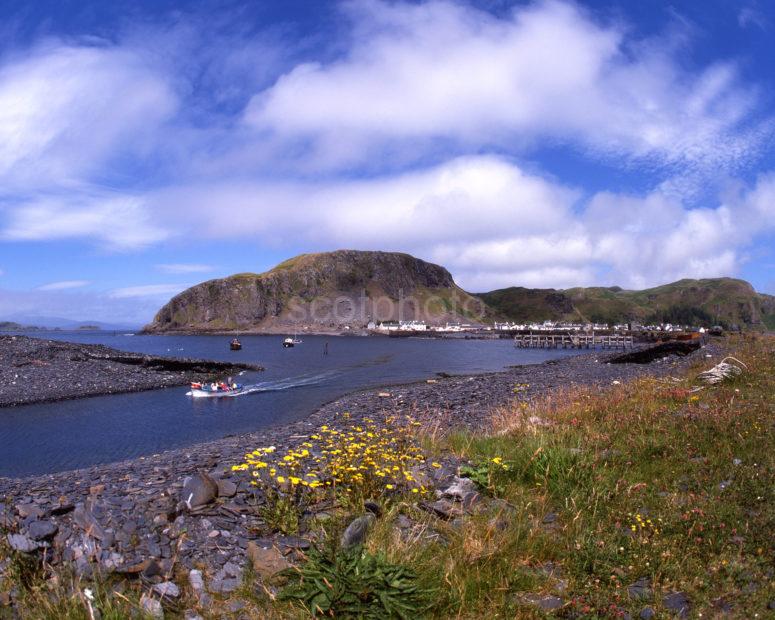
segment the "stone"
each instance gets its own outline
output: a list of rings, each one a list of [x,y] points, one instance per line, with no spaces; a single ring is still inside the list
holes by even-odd
[[[242,572],[242,568],[238,565],[233,562],[228,562],[224,563],[223,570],[227,577],[237,577],[241,576]]]
[[[203,472],[199,472],[185,479],[181,493],[181,499],[189,510],[200,508],[214,501],[218,496],[219,489],[216,481],[210,476]]]
[[[641,577],[635,582],[627,587],[627,591],[629,596],[634,599],[649,600],[652,598],[652,591],[650,585],[650,579],[647,577]]]
[[[196,569],[192,569],[189,573],[188,577],[191,588],[198,597],[204,590],[204,580],[201,571]]]
[[[34,504],[30,503],[22,503],[15,506],[17,512],[22,519],[25,519],[31,517],[37,519],[41,518],[44,513],[39,507]]]
[[[308,539],[294,536],[282,536],[275,539],[279,545],[293,549],[305,550],[310,548],[311,543]]]
[[[690,603],[688,598],[684,592],[672,592],[663,597],[662,603],[665,608],[682,618],[688,617],[690,609]]]
[[[229,480],[217,480],[218,493],[218,497],[223,497],[230,498],[235,496],[237,492],[237,485]]]
[[[140,601],[140,606],[144,613],[150,617],[159,620],[163,620],[164,614],[160,601],[146,594],[142,594]]]
[[[180,589],[174,582],[168,581],[156,584],[152,588],[153,592],[157,594],[162,597],[170,598],[175,599],[180,596]]]
[[[341,548],[347,550],[362,544],[365,542],[367,534],[375,519],[373,514],[369,513],[353,520],[344,531],[340,540],[340,544]]]
[[[267,548],[260,546],[253,541],[248,541],[247,553],[248,557],[256,574],[266,580],[270,579],[280,572],[291,567],[291,565],[285,558],[276,546],[271,546]]]
[[[443,495],[456,498],[463,499],[467,494],[478,491],[476,484],[468,478],[463,478],[455,476],[451,485],[443,491]]]
[[[23,534],[8,534],[6,538],[11,548],[22,553],[31,553],[39,548],[39,544]]]
[[[545,611],[555,610],[561,608],[564,604],[564,600],[556,596],[549,595],[527,594],[522,598],[525,602]]]
[[[545,515],[542,520],[543,525],[544,524],[553,524],[557,521],[558,517],[557,513],[551,512]]]
[[[482,497],[480,493],[473,491],[465,494],[462,499],[462,508],[467,512],[474,512],[483,505]]]
[[[50,521],[33,521],[28,527],[28,535],[34,540],[39,541],[51,539],[58,532],[58,526],[54,523]]]
[[[183,615],[184,620],[204,620],[202,616],[199,615],[196,611],[192,610],[186,610]]]
[[[73,512],[73,522],[81,528],[88,535],[98,539],[104,542],[109,538],[108,534],[97,521],[92,512],[82,504],[77,504]]]
[[[655,612],[653,608],[647,606],[642,609],[639,614],[640,620],[652,620],[655,616]]]
[[[442,499],[430,504],[421,504],[422,507],[439,517],[445,520],[450,520],[463,515],[463,510],[461,505],[445,499]]]

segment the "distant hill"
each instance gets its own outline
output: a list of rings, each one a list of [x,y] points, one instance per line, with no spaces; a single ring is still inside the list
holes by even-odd
[[[145,332],[227,331],[286,332],[307,329],[324,332],[363,329],[370,320],[422,320],[434,323],[478,321],[487,316],[487,308],[482,301],[459,288],[448,271],[444,268],[401,253],[341,250],[333,252],[301,255],[286,261],[265,273],[245,273],[201,283],[182,292],[161,308],[151,323],[145,327]]]
[[[646,323],[664,322],[730,326],[734,325],[775,329],[775,296],[757,293],[747,281],[730,278],[712,278],[708,279],[685,279],[669,284],[639,291],[624,290],[619,287],[572,288],[563,290],[514,287],[492,291],[478,295],[499,315],[513,321],[561,320],[612,323],[635,321]]]
[[[69,330],[104,330],[108,331],[123,330],[132,330],[137,328],[137,326],[129,326],[125,324],[115,324],[98,321],[88,320],[75,320],[58,317],[39,315],[30,315],[19,313],[9,316],[3,317],[2,321],[15,323],[29,326],[30,325],[39,326],[34,328],[42,330],[50,329]]]
[[[16,322],[10,321],[0,321],[0,332],[10,332],[33,331],[40,331],[44,329],[36,326],[24,325]]]

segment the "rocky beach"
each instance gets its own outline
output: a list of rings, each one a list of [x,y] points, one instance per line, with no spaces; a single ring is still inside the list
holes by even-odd
[[[194,380],[204,380],[216,375],[236,374],[242,370],[263,370],[256,364],[228,363],[208,360],[153,356],[126,352],[99,345],[80,344],[18,336],[0,336],[0,407],[55,401],[91,396],[142,391],[187,384]]]
[[[668,377],[707,356],[717,361],[721,347],[712,343],[692,355],[667,357],[648,364],[607,364],[613,353],[600,351],[536,365],[512,367],[503,372],[468,376],[443,376],[420,383],[395,386],[351,394],[329,404],[298,423],[232,437],[129,461],[25,479],[0,479],[0,492],[6,501],[0,507],[0,526],[11,548],[21,553],[42,556],[50,565],[69,564],[81,575],[114,573],[128,578],[140,578],[159,591],[178,587],[171,581],[183,575],[202,597],[237,589],[247,563],[260,573],[264,563],[286,564],[310,545],[316,533],[306,528],[327,506],[312,506],[302,521],[298,535],[286,536],[270,532],[256,509],[260,501],[247,479],[230,469],[250,451],[270,444],[280,450],[296,445],[324,425],[334,427],[404,414],[427,423],[440,422],[446,429],[460,427],[485,431],[494,409],[518,400],[526,401],[572,386],[614,386],[640,376]],[[35,344],[30,338],[3,340],[4,357],[14,346],[17,354],[3,361],[3,373],[29,373],[25,381],[45,381],[35,375],[61,361],[69,368],[99,368],[109,376],[130,371],[135,390],[188,381],[193,368],[208,371],[204,365],[182,368],[155,370],[142,363],[143,356],[133,356],[129,365],[117,360],[114,353],[102,347],[73,346],[60,343]],[[425,473],[434,489],[455,485],[458,463],[449,458]],[[11,390],[4,374],[2,397],[5,404],[19,402],[18,388]],[[431,509],[444,519],[456,496]],[[103,389],[110,382],[85,385],[83,391]],[[8,604],[14,593],[4,593]]]

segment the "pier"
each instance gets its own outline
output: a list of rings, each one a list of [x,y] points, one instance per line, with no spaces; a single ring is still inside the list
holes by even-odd
[[[604,349],[625,349],[634,345],[634,339],[632,335],[612,334],[608,335],[596,334],[534,334],[519,334],[514,337],[514,346],[518,348],[575,348],[579,349],[600,347]]]

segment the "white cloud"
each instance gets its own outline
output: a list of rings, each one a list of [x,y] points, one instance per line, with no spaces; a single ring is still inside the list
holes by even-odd
[[[113,193],[83,193],[73,192],[70,196],[48,195],[36,196],[16,204],[6,206],[7,212],[0,226],[0,240],[27,241],[78,238],[91,238],[112,249],[123,250],[135,249],[166,239],[169,234],[154,222],[140,197]]]
[[[63,281],[55,282],[44,285],[38,287],[37,290],[42,291],[56,291],[80,288],[87,286],[92,283],[91,281],[85,280],[69,280]]]
[[[206,273],[214,271],[214,267],[206,264],[196,264],[176,263],[174,264],[160,264],[156,265],[156,268],[163,273],[172,274]]]
[[[49,183],[69,183],[89,173],[105,173],[101,166],[128,153],[149,153],[153,147],[154,133],[176,110],[178,102],[167,80],[137,54],[114,46],[72,46],[47,43],[23,57],[11,56],[0,69],[0,174],[6,191],[15,186],[43,186]]]
[[[159,298],[165,301],[169,298],[184,290],[190,286],[181,284],[155,284],[151,285],[144,285],[118,288],[113,290],[108,293],[108,297],[114,299],[143,298]]]
[[[148,204],[158,212],[167,212],[170,219],[195,225],[187,232],[211,238],[246,238],[277,245],[277,239],[291,240],[297,248],[328,250],[343,247],[405,251],[447,266],[466,289],[479,291],[514,285],[553,287],[606,284],[640,287],[686,278],[737,274],[750,241],[775,227],[775,174],[762,176],[753,187],[740,193],[733,201],[710,208],[689,208],[674,197],[657,191],[638,196],[602,192],[585,199],[578,190],[526,171],[504,159],[483,156],[461,158],[425,170],[367,180],[298,184],[245,184],[181,188],[148,197]],[[235,225],[197,226],[216,211],[220,221]],[[169,205],[185,205],[186,219],[169,211]]]
[[[734,64],[716,64],[694,75],[682,69],[677,52],[668,40],[633,41],[620,24],[601,24],[574,4],[549,0],[515,8],[510,16],[502,19],[462,4],[438,1],[418,4],[365,1],[347,4],[354,25],[353,42],[345,57],[326,64],[305,62],[281,77],[273,87],[255,96],[246,110],[245,124],[279,138],[311,140],[322,165],[351,165],[375,156],[375,149],[410,140],[416,153],[423,153],[422,142],[448,141],[469,147],[498,144],[510,147],[545,139],[580,145],[598,154],[703,168],[733,167],[753,154],[769,128],[745,124],[757,101],[753,91],[740,85]]]

